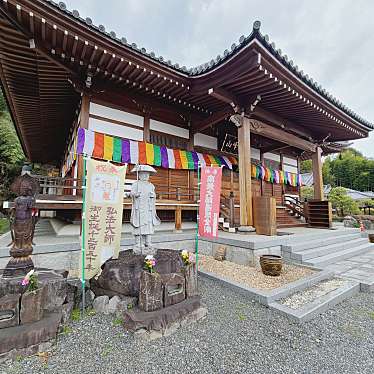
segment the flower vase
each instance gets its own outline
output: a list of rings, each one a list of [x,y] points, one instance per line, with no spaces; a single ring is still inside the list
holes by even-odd
[[[140,276],[140,285],[138,305],[140,309],[146,312],[154,311],[163,308],[163,289],[161,277],[158,273],[154,272],[150,273],[149,271],[143,270]]]
[[[32,291],[26,292],[21,296],[21,301],[20,320],[21,324],[29,323],[39,321],[43,316],[43,312],[44,312],[43,308],[45,301],[45,287],[41,287],[36,290]]]

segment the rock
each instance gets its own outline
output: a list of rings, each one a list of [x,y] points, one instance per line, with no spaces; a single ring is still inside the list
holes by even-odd
[[[198,295],[198,287],[197,278],[196,263],[193,263],[185,267],[184,272],[186,283],[185,290],[186,288],[186,298],[196,296]]]
[[[183,275],[175,273],[171,273],[173,274],[161,275],[162,284],[164,289],[163,303],[164,307],[178,303],[185,299],[185,279]]]
[[[118,315],[122,315],[124,311],[130,310],[136,306],[137,304],[137,298],[135,297],[125,297],[121,299],[121,300],[117,305],[117,311]]]
[[[12,295],[7,295],[1,298],[0,299],[0,329],[18,325],[19,323],[19,302],[21,294],[14,294]]]
[[[95,294],[89,289],[85,291],[85,308],[92,308],[93,306],[93,302],[95,298]],[[79,309],[82,309],[82,299],[79,303]]]
[[[344,227],[349,227],[353,228],[354,227],[358,227],[359,223],[358,222],[354,217],[350,216],[345,216],[343,220]]]
[[[130,253],[126,253],[116,260],[109,260],[105,263],[101,273],[97,279],[91,281],[91,287],[96,295],[108,295],[109,297],[117,295],[130,296],[138,296],[139,290],[139,284],[140,274],[143,270],[144,256],[138,255],[134,255]]]
[[[144,265],[144,256],[133,254],[132,251],[122,251],[117,260],[108,260],[104,265],[101,273],[98,278],[91,281],[91,288],[97,296],[106,295],[110,297],[117,295],[121,297],[124,296],[139,296],[140,274],[142,273]],[[183,266],[183,262],[178,251],[167,249],[159,249],[155,256],[156,262],[155,271],[160,274],[181,273]]]
[[[118,296],[113,296],[109,301],[107,308],[107,313],[110,314],[115,314],[118,308],[118,304],[122,301],[121,300]]]
[[[146,312],[154,311],[163,308],[163,289],[162,280],[160,274],[156,273],[150,273],[147,271],[142,271],[140,278],[140,288],[138,304],[140,309]]]
[[[71,314],[74,307],[74,303],[72,302],[68,303],[63,304],[61,309],[62,315],[61,323],[64,324],[66,324],[70,319]]]
[[[42,319],[44,310],[43,311],[43,306],[45,302],[45,287],[42,287],[34,291],[24,293],[21,298],[20,323],[22,324],[34,322],[38,321]]]
[[[109,302],[109,297],[107,296],[100,296],[96,298],[95,298],[93,302],[93,308],[99,313],[107,313],[107,310]]]

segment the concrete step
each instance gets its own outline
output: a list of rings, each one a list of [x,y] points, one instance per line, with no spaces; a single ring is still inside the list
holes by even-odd
[[[360,292],[360,286],[359,282],[353,281],[347,281],[344,285],[320,297],[298,309],[294,309],[282,304],[278,301],[269,304],[269,308],[276,310],[282,314],[285,315],[299,323],[303,323],[309,321],[318,315],[326,311],[350,297]]]
[[[334,237],[349,235],[353,233],[360,233],[359,229],[353,228],[354,229],[346,228],[348,229],[330,230],[328,229],[324,230],[316,230],[316,232],[307,233],[302,235],[295,236],[291,236],[289,237],[289,241],[284,244],[290,246],[291,245],[303,243],[314,240],[320,239],[324,239]]]
[[[297,222],[295,223],[283,223],[277,224],[277,228],[280,229],[284,228],[301,227],[306,227],[309,225],[306,223],[301,222]]]
[[[309,240],[301,243],[297,243],[283,246],[282,250],[286,252],[299,253],[310,249],[317,248],[324,246],[330,245],[361,238],[361,234],[359,232],[347,235],[342,235],[329,237],[321,239]]]
[[[346,241],[342,241],[337,243],[332,244],[309,249],[297,252],[292,252],[290,258],[302,262],[306,261],[306,260],[324,256],[329,254],[336,253],[340,252],[346,249],[352,249],[362,245],[368,243],[368,239],[359,237],[351,240]]]
[[[303,264],[313,266],[318,268],[322,268],[330,264],[335,263],[342,260],[347,259],[356,255],[360,255],[365,253],[371,250],[374,250],[374,244],[366,242],[366,243],[353,248],[349,248],[342,251],[331,253],[327,255],[314,258],[307,261],[303,262]]]

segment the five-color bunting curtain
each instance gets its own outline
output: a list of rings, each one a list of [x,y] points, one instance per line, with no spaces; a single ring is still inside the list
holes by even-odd
[[[83,154],[97,158],[121,163],[142,164],[146,164],[165,168],[193,170],[197,169],[199,161],[201,166],[211,165],[216,166],[222,166],[232,169],[233,165],[237,165],[237,158],[230,156],[212,155],[199,153],[199,152],[174,149],[149,143],[114,137],[109,135],[98,133],[87,129],[79,128],[76,138],[72,145],[63,167],[63,175],[71,168],[77,154]],[[298,174],[273,169],[259,165],[252,164],[251,173],[253,178],[260,179],[271,183],[284,184],[295,186],[301,186],[301,176]]]

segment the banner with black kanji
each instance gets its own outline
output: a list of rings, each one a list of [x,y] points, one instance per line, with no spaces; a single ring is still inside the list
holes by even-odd
[[[85,224],[84,237],[85,252],[84,267],[85,279],[90,279],[98,273],[102,264],[110,258],[118,258],[121,237],[123,208],[124,186],[127,165],[121,166],[117,166],[110,163],[88,159],[87,164],[85,204]]]

